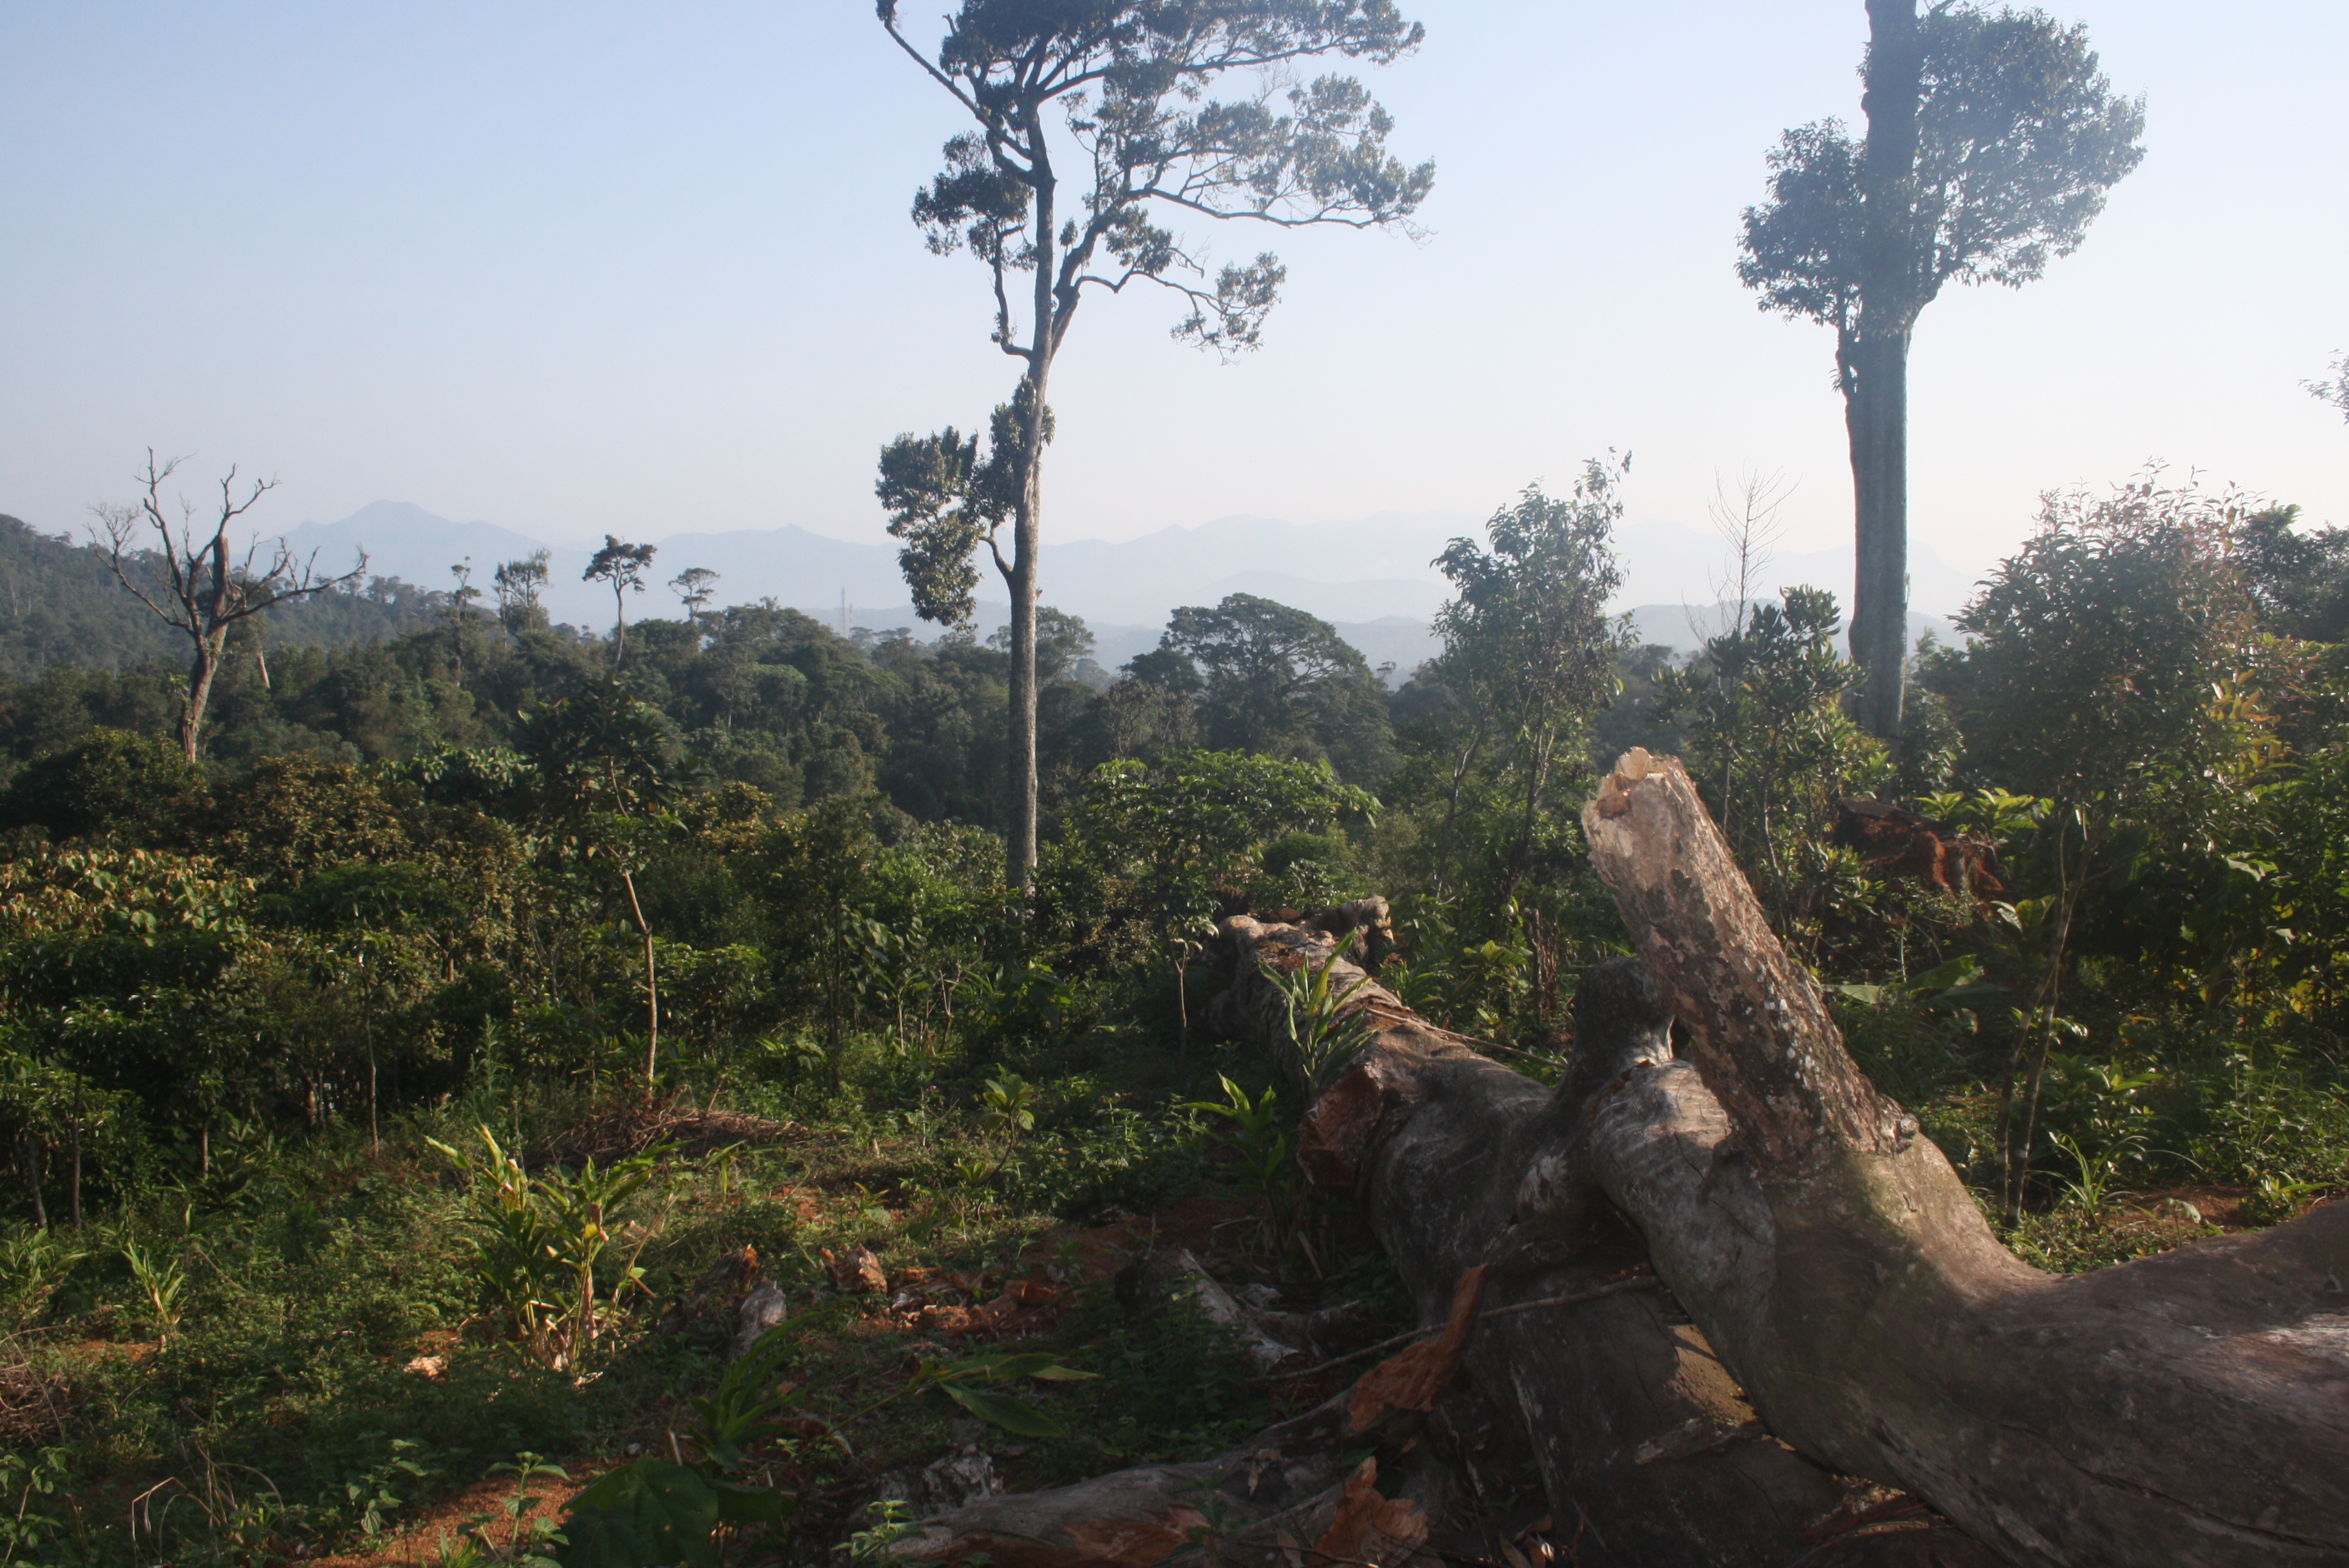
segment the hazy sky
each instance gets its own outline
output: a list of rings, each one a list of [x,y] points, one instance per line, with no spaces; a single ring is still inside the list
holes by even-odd
[[[880,536],[870,485],[876,446],[897,430],[975,422],[1010,388],[1012,366],[987,343],[984,273],[968,258],[931,258],[905,215],[956,118],[856,0],[667,5],[0,3],[0,507],[47,530],[77,525],[88,501],[122,498],[144,447],[193,453],[198,486],[232,459],[284,480],[264,521],[332,520],[383,497],[559,541],[792,523],[846,537]],[[1428,23],[1427,46],[1371,81],[1398,117],[1397,150],[1440,165],[1425,242],[1355,232],[1280,236],[1292,281],[1260,353],[1229,366],[1168,341],[1171,298],[1095,298],[1084,307],[1056,372],[1048,532],[1113,538],[1242,511],[1306,521],[1392,511],[1485,514],[1537,477],[1563,485],[1588,452],[1633,449],[1632,518],[1699,524],[1716,475],[1760,467],[1795,480],[1790,548],[1847,536],[1848,482],[1826,331],[1761,315],[1732,273],[1739,210],[1761,193],[1764,153],[1784,126],[1857,109],[1860,0],[1687,5],[1440,0],[1405,8]],[[2349,426],[2299,388],[2349,342],[2339,90],[2349,7],[2307,1],[2082,0],[2056,10],[2086,21],[2116,85],[2148,97],[2148,156],[2075,254],[2026,291],[1951,291],[1922,317],[1912,366],[1915,531],[1960,565],[1984,565],[2020,537],[2044,487],[2116,479],[2156,457],[2305,504],[2314,518],[2349,524]],[[1254,253],[1264,236],[1237,227],[1210,236],[1217,256]]]

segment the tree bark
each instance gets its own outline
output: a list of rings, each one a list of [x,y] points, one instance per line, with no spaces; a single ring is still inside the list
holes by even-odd
[[[1864,246],[1857,326],[1842,367],[1855,493],[1856,570],[1850,630],[1852,655],[1864,672],[1857,717],[1871,733],[1889,741],[1900,731],[1907,646],[1906,489],[1907,355],[1912,325],[1923,304],[1918,274],[1931,256],[1918,257],[1913,235],[1922,61],[1916,0],[1867,0],[1870,31],[1863,105],[1868,126],[1861,172]]]
[[[1440,1318],[1459,1278],[1482,1266],[1485,1306],[1462,1363],[1480,1392],[1516,1419],[1531,1444],[1561,1536],[1580,1532],[1587,1568],[1782,1568],[1812,1549],[1805,1532],[1837,1515],[1852,1487],[1763,1432],[1750,1399],[1666,1284],[1650,1271],[1640,1233],[1609,1210],[1593,1163],[1605,1129],[1636,1145],[1644,1132],[1615,1089],[1643,1063],[1669,1058],[1669,1015],[1628,995],[1603,1007],[1578,995],[1578,1068],[1556,1092],[1475,1052],[1463,1038],[1429,1026],[1373,981],[1353,994],[1353,1006],[1379,1026],[1349,1069],[1314,1100],[1299,1134],[1299,1163],[1315,1189],[1355,1202],[1398,1268],[1424,1321]],[[1285,1050],[1284,996],[1262,973],[1335,963],[1334,990],[1367,977],[1319,933],[1236,917],[1225,928],[1244,954],[1241,978],[1223,1000],[1224,1021],[1246,1037]]]
[[[995,1568],[1149,1568],[1173,1558],[1226,1562],[1304,1561],[1312,1568],[1377,1568],[1408,1560],[1428,1533],[1425,1511],[1411,1498],[1383,1499],[1373,1489],[1380,1470],[1377,1458],[1349,1465],[1350,1454],[1379,1445],[1408,1407],[1358,1405],[1359,1385],[1299,1418],[1268,1428],[1222,1456],[1205,1461],[1138,1467],[1053,1491],[992,1497],[925,1522],[884,1549],[885,1560],[907,1566],[967,1563],[982,1555]]]
[[[1634,749],[1622,758],[1583,818],[1595,865],[1614,893],[1640,954],[1688,1034],[1688,1057],[1632,1073],[1613,1104],[1650,1103],[1619,1140],[1597,1139],[1592,1163],[1609,1196],[1644,1235],[1657,1268],[1747,1388],[1773,1433],[1825,1463],[1909,1487],[2017,1563],[2073,1564],[2344,1564],[2349,1553],[2349,1204],[2334,1203],[2261,1235],[2218,1239],[2090,1274],[2058,1280],[2007,1253],[1939,1150],[1850,1061],[1813,979],[1780,949],[1680,765]]]
[[[1024,896],[1032,892],[1039,851],[1038,838],[1040,802],[1037,741],[1038,697],[1036,655],[1039,553],[1040,542],[1040,430],[1035,421],[1040,418],[1044,378],[1040,375],[1032,379],[1037,406],[1023,434],[1030,444],[1025,458],[1026,469],[1015,518],[1013,568],[1009,580],[1010,594],[1010,661],[1008,771],[1009,820],[1007,841],[1008,880]]]
[[[200,634],[196,637],[186,694],[183,698],[176,734],[186,761],[192,766],[198,762],[202,725],[221,658],[221,650],[211,637]]]
[[[1906,443],[1908,332],[1886,327],[1871,334],[1865,326],[1852,356],[1854,372],[1847,394],[1847,424],[1854,485],[1856,523],[1855,586],[1848,637],[1853,657],[1863,671],[1857,716],[1868,732],[1889,741],[1899,736],[1902,720],[1907,646]]]

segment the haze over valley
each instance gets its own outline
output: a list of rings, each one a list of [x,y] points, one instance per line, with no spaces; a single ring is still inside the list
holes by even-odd
[[[1450,588],[1431,562],[1451,537],[1480,535],[1485,519],[1463,513],[1382,513],[1365,518],[1306,523],[1237,515],[1123,540],[1071,539],[1056,543],[1044,576],[1043,602],[1084,619],[1098,639],[1096,660],[1108,669],[1154,645],[1169,613],[1182,604],[1212,604],[1235,592],[1276,600],[1328,620],[1375,665],[1392,664],[1400,676],[1439,650],[1429,622]],[[926,642],[941,631],[914,614],[892,544],[846,541],[789,524],[771,529],[648,536],[658,551],[644,593],[629,598],[631,620],[680,613],[667,580],[692,566],[717,571],[716,604],[773,601],[803,611],[838,630],[905,631]],[[452,521],[408,502],[379,500],[332,523],[305,521],[284,532],[289,547],[338,571],[364,548],[371,573],[441,590],[451,585],[450,566],[469,557],[479,587],[498,563],[546,548],[551,570],[543,602],[554,620],[602,632],[613,623],[613,596],[604,585],[581,581],[592,550],[546,542],[487,521]],[[1717,534],[1663,521],[1628,525],[1617,544],[1626,583],[1611,608],[1633,613],[1641,640],[1687,651],[1718,625],[1729,548]],[[1772,551],[1754,585],[1758,597],[1803,583],[1848,595],[1849,551]],[[1911,548],[1911,593],[1918,626],[1945,627],[1971,585],[1926,544]],[[980,578],[978,630],[983,636],[1004,622],[1000,583],[989,572]]]

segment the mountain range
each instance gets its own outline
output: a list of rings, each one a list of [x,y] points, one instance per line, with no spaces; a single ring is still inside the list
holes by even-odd
[[[1043,556],[1043,602],[1085,618],[1099,641],[1098,659],[1110,667],[1152,645],[1171,610],[1245,592],[1291,604],[1332,622],[1373,664],[1392,663],[1403,673],[1435,650],[1428,624],[1448,588],[1431,562],[1451,537],[1481,535],[1478,521],[1460,513],[1383,513],[1362,519],[1307,523],[1237,515],[1118,542],[1086,539],[1050,542]],[[774,599],[841,626],[932,634],[912,614],[892,544],[842,540],[788,524],[771,529],[679,533],[656,539],[655,584],[690,566],[716,571],[718,603]],[[450,584],[450,565],[470,560],[475,585],[486,589],[495,565],[546,548],[551,559],[545,606],[555,619],[597,628],[609,624],[613,605],[603,586],[581,581],[590,550],[543,542],[487,521],[454,521],[407,502],[378,500],[334,523],[304,522],[284,535],[290,547],[336,571],[364,549],[372,573],[440,589]],[[1632,611],[1644,639],[1686,649],[1700,640],[1693,629],[1718,619],[1721,542],[1670,521],[1630,524],[1617,541],[1627,587],[1617,607]],[[1913,622],[1940,626],[1968,594],[1971,584],[1926,546],[1911,547]],[[1771,588],[1805,582],[1843,590],[1850,573],[1848,551],[1778,552],[1761,576]],[[632,615],[675,614],[667,590],[657,587],[629,605]],[[1000,625],[1004,609],[981,603],[981,625]]]

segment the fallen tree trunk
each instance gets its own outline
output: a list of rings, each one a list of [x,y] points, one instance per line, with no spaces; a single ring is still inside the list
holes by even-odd
[[[1371,1034],[1343,1073],[1314,1099],[1299,1134],[1299,1162],[1317,1188],[1353,1198],[1413,1294],[1424,1321],[1440,1317],[1464,1275],[1480,1275],[1484,1307],[1462,1362],[1484,1395],[1516,1415],[1532,1446],[1561,1539],[1579,1537],[1579,1561],[1590,1568],[1783,1568],[1789,1563],[1942,1563],[1952,1568],[1993,1560],[1946,1530],[1890,1542],[1852,1538],[1824,1548],[1815,1537],[1871,1501],[1849,1481],[1799,1454],[1764,1429],[1739,1382],[1649,1263],[1643,1238],[1611,1208],[1601,1190],[1595,1130],[1641,1070],[1671,1059],[1670,1015],[1641,967],[1627,960],[1601,966],[1577,995],[1575,1066],[1556,1091],[1478,1055],[1464,1039],[1425,1023],[1310,931],[1237,918],[1224,924],[1247,962],[1218,1009],[1223,1025],[1278,1052],[1287,1049],[1286,994],[1262,974],[1330,964]]]
[[[1226,1027],[1293,1056],[1285,995],[1267,972],[1330,965],[1369,1033],[1340,1075],[1313,1097],[1298,1140],[1307,1179],[1357,1202],[1452,1357],[1531,1440],[1560,1539],[1592,1568],[1983,1563],[1983,1542],[2017,1563],[2349,1564],[2349,1204],[2333,1204],[2261,1236],[2227,1239],[2070,1280],[2040,1274],[2006,1253],[1936,1147],[1852,1065],[1811,977],[1781,951],[1678,763],[1628,753],[1584,817],[1594,861],[1619,903],[1641,957],[1600,965],[1578,994],[1575,1056],[1555,1091],[1500,1067],[1412,1013],[1339,954],[1344,936],[1236,916],[1224,923],[1238,974],[1217,1006]],[[1140,1568],[1208,1543],[1225,1557],[1278,1549],[1293,1568],[1397,1559],[1412,1529],[1358,1552],[1265,1524],[1281,1508],[1248,1500],[1235,1532],[1204,1543],[1181,1499],[1246,1497],[1267,1450],[1291,1455],[1299,1490],[1333,1515],[1347,1493],[1329,1459],[1333,1405],[1206,1467],[1136,1471],[933,1520],[902,1554],[946,1563],[984,1550],[1030,1568],[1102,1562]],[[1909,1488],[1965,1529],[1820,1537],[1872,1514],[1847,1475]],[[1688,1033],[1685,1060],[1671,1044],[1675,1016]],[[1422,1356],[1423,1377],[1451,1369]]]
[[[1781,950],[1678,762],[1628,752],[1584,815],[1592,857],[1688,1038],[1688,1062],[1658,1062],[1632,1075],[1593,1121],[1591,1167],[1776,1434],[1823,1462],[1909,1486],[2017,1562],[2077,1564],[2349,1563],[2349,1204],[2333,1203],[2263,1234],[2199,1243],[2161,1256],[2064,1280],[2031,1269],[2003,1249],[1939,1149],[1851,1063],[1815,982]]]

